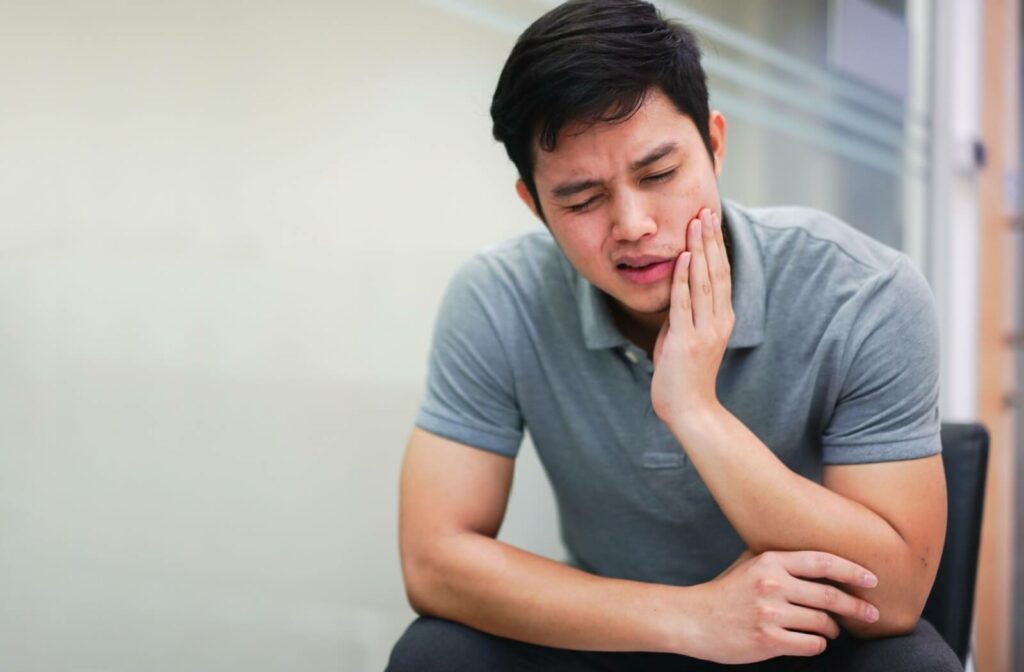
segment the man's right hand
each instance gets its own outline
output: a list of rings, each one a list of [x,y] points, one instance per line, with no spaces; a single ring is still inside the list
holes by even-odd
[[[697,620],[689,642],[682,643],[680,653],[721,663],[733,664],[754,662],[778,656],[812,656],[824,652],[827,643],[826,638],[833,639],[839,635],[839,627],[832,615],[836,614],[873,622],[879,617],[874,606],[820,580],[861,587],[875,587],[878,579],[865,568],[833,554],[815,551],[771,551],[743,560],[711,581],[694,587],[697,597],[693,614]]]

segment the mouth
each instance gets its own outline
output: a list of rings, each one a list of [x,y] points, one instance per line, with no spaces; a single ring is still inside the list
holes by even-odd
[[[649,284],[657,281],[670,274],[674,266],[675,258],[635,258],[623,261],[617,264],[617,269],[622,277],[631,283],[638,284]]]
[[[617,263],[618,268],[639,268],[674,260],[676,256],[636,255],[634,256],[625,256],[620,258]]]

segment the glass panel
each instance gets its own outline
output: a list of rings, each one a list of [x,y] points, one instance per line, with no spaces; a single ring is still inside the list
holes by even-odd
[[[925,234],[929,177],[930,121],[924,112],[929,72],[927,50],[928,3],[900,1],[876,2],[869,0],[775,0],[771,3],[742,0],[695,0],[669,5],[668,12],[691,26],[701,37],[712,102],[729,120],[728,159],[723,176],[723,193],[749,205],[800,204],[827,210],[884,243],[906,251],[923,270],[926,266]],[[890,86],[843,74],[836,69],[837,16],[849,17],[852,9],[878,21],[908,41],[901,66],[908,74],[904,95],[894,95]]]

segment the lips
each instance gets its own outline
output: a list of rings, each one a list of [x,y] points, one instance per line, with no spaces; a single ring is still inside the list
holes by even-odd
[[[671,257],[659,257],[648,256],[644,257],[634,257],[620,260],[617,266],[620,275],[630,283],[641,285],[651,284],[671,274],[675,258]],[[633,267],[632,264],[641,264]]]
[[[638,256],[629,256],[620,258],[616,264],[619,269],[637,269],[660,263],[667,261],[671,261],[673,257],[658,256],[650,255],[642,255]]]

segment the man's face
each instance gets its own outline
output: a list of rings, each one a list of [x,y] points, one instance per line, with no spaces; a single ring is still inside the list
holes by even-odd
[[[717,182],[724,154],[725,121],[718,112],[711,113],[710,134],[716,159],[713,163],[692,119],[680,113],[659,89],[651,89],[637,112],[623,123],[570,124],[561,131],[554,151],[537,150],[534,177],[544,215],[552,234],[570,263],[589,281],[611,296],[630,318],[647,325],[657,325],[668,313],[673,265],[679,254],[687,249],[687,225],[705,207],[721,213]],[[533,209],[533,201],[521,180],[517,187],[521,198]]]

